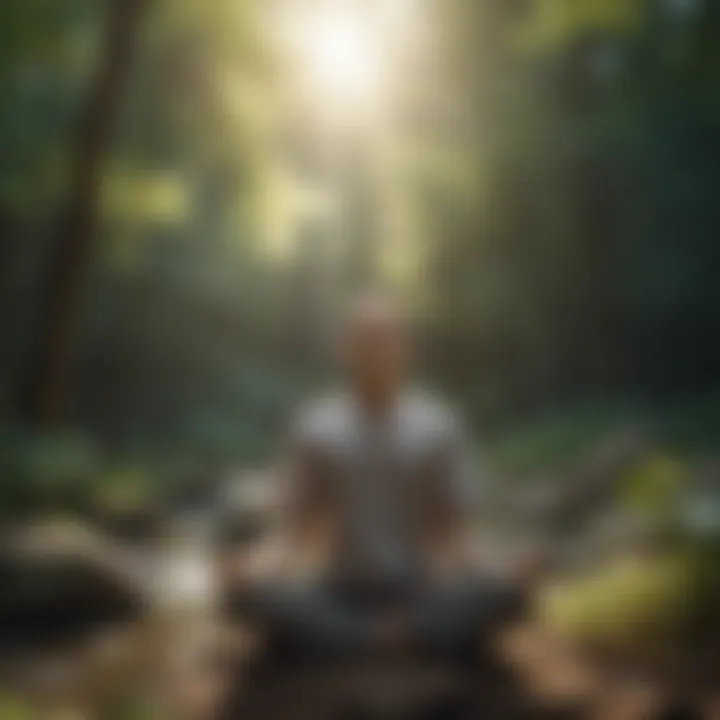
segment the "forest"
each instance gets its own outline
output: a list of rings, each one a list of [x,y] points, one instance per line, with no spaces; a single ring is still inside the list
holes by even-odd
[[[118,458],[244,460],[270,453],[289,410],[325,374],[324,329],[352,290],[377,280],[398,290],[418,319],[423,377],[461,403],[482,436],[507,438],[537,427],[562,435],[562,417],[583,436],[627,417],[650,424],[672,445],[695,453],[710,450],[719,424],[716,366],[720,357],[716,230],[718,226],[718,10],[700,0],[467,1],[382,3],[374,19],[372,59],[348,57],[350,83],[312,66],[333,61],[333,47],[311,54],[305,70],[294,56],[313,46],[312,1],[305,10],[274,3],[176,0],[113,2],[36,0],[2,9],[2,323],[2,415],[8,441],[46,442],[70,434]],[[362,32],[349,31],[349,46],[362,44]]]
[[[389,287],[407,306],[417,334],[419,378],[460,407],[471,428],[473,450],[506,486],[577,467],[612,435],[641,434],[648,450],[621,478],[623,503],[639,505],[695,548],[720,535],[720,23],[720,3],[709,0],[28,0],[0,4],[0,515],[3,520],[50,510],[150,503],[204,478],[273,462],[297,404],[334,379],[329,342],[338,319],[358,289]]]

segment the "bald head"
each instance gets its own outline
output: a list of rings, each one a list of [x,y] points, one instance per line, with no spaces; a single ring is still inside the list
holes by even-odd
[[[368,293],[360,296],[355,300],[347,319],[347,330],[351,332],[368,330],[389,332],[395,334],[401,335],[405,334],[406,328],[405,318],[397,302],[390,295],[379,293]]]
[[[403,313],[395,301],[389,296],[377,293],[363,295],[355,301],[348,316],[343,337],[343,358],[352,383],[355,389],[370,399],[389,400],[399,391],[404,380],[408,358],[408,331]]]

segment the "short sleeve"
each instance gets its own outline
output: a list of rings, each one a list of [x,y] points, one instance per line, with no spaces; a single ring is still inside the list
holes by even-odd
[[[292,515],[306,515],[314,512],[322,506],[326,498],[325,476],[322,459],[322,444],[314,428],[312,411],[305,410],[298,414],[291,424],[286,451],[286,470],[285,505]]]
[[[445,483],[449,506],[463,516],[471,514],[477,504],[477,490],[468,440],[463,425],[455,418],[449,426],[446,442]]]
[[[455,416],[450,416],[445,422],[439,437],[438,461],[435,472],[436,493],[435,500],[438,504],[438,509],[453,518],[464,519],[473,517],[479,509],[481,504],[486,473],[477,463],[471,452],[469,441],[462,422]]]

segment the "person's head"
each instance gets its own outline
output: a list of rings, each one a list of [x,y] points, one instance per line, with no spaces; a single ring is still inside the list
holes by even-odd
[[[364,294],[355,300],[347,317],[343,331],[342,358],[351,383],[355,389],[368,399],[381,401],[389,399],[399,390],[404,381],[409,357],[409,338],[405,319],[397,303],[386,293],[374,292]]]

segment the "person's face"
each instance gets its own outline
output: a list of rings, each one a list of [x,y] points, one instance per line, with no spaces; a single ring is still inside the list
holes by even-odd
[[[351,322],[346,340],[346,363],[353,382],[366,391],[386,393],[394,391],[403,381],[406,369],[408,352],[406,332],[396,314],[388,308],[378,305],[377,307],[369,306],[358,312]]]

